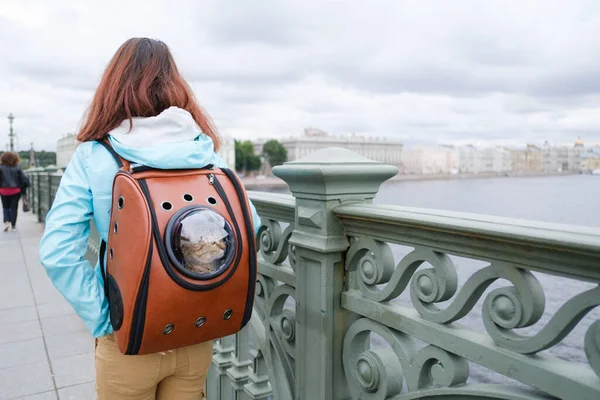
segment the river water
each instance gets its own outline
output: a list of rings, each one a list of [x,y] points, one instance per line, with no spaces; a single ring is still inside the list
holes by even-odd
[[[564,224],[588,226],[600,228],[600,176],[582,175],[571,176],[496,178],[454,180],[389,182],[383,185],[375,200],[377,204],[397,205],[483,214]],[[562,305],[576,295],[592,287],[591,284],[534,272],[544,289],[546,297],[544,314],[538,323],[529,328],[517,331],[528,336],[539,332]],[[543,353],[578,363],[587,363],[583,348],[585,332],[591,323],[600,318],[600,310],[596,309],[588,314],[570,334],[558,344]],[[504,383],[515,382],[472,363],[469,382]],[[479,262],[451,256],[457,268],[459,279],[459,290],[469,276],[486,264]],[[485,332],[480,314],[485,293],[472,311],[457,323]],[[391,246],[397,262],[412,249],[398,246]],[[410,306],[409,288],[396,301]],[[486,294],[498,287],[507,286],[508,282],[500,280],[487,289]],[[440,308],[446,308],[453,300],[441,304]]]
[[[569,176],[526,177],[427,181],[392,182],[383,185],[375,200],[377,203],[465,212],[566,224],[582,225],[600,227],[600,176],[584,175],[571,175]]]

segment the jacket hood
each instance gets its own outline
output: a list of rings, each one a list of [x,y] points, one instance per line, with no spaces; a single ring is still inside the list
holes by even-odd
[[[190,113],[178,107],[171,107],[154,117],[134,117],[131,130],[129,120],[125,120],[116,128],[109,132],[108,137],[111,144],[119,155],[132,163],[139,164],[158,169],[174,169],[201,168],[211,163],[214,157],[214,145],[211,139],[201,131]]]

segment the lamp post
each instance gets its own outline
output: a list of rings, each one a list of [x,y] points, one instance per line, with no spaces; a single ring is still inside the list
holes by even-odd
[[[31,168],[35,168],[37,165],[37,161],[35,158],[35,152],[33,146],[33,142],[31,142],[30,155],[30,166]]]
[[[10,150],[12,153],[14,150],[14,137],[15,135],[13,131],[13,122],[15,117],[14,117],[11,112],[8,117],[10,130],[9,130]]]

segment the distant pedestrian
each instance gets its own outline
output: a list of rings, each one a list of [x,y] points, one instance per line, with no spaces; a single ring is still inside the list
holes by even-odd
[[[16,230],[16,226],[19,200],[21,196],[29,185],[29,181],[20,166],[20,158],[15,152],[5,152],[0,157],[0,194],[2,202],[3,210],[4,232],[8,231],[9,229]]]

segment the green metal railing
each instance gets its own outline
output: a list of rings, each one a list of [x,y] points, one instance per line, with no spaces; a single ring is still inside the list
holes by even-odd
[[[477,215],[372,204],[381,184],[398,172],[397,168],[376,163],[343,149],[327,149],[275,168],[273,172],[287,183],[293,195],[249,192],[263,223],[259,233],[259,268],[254,311],[248,327],[238,334],[215,341],[213,362],[207,382],[209,399],[464,399],[600,399],[600,319],[594,311],[600,302],[600,229],[568,226]],[[51,198],[61,172],[29,171],[32,178],[31,202],[42,221]],[[570,279],[579,292],[561,304],[547,303],[541,279]],[[575,329],[586,328],[579,343],[569,350],[584,353],[584,362],[567,360],[548,353]],[[458,267],[467,262],[479,265],[459,284]],[[472,374],[482,370],[501,377],[498,383],[486,383]],[[97,260],[98,237],[94,230],[87,258]],[[463,322],[475,314],[481,328]]]

